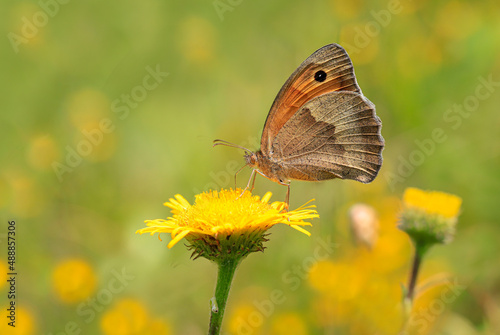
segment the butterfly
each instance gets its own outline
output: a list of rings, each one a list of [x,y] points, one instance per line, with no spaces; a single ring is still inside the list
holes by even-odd
[[[260,150],[255,152],[223,140],[215,140],[214,145],[226,145],[244,149],[246,165],[253,169],[246,190],[250,186],[250,182],[253,178],[252,187],[257,173],[275,182],[288,187],[285,202],[289,206],[290,180],[319,181],[338,178],[355,180],[364,183],[369,183],[375,179],[382,165],[382,151],[384,147],[384,140],[381,134],[381,121],[376,114],[375,105],[365,97],[357,83],[352,62],[344,48],[337,44],[329,44],[317,50],[303,62],[287,80],[276,97],[266,119],[261,139]]]

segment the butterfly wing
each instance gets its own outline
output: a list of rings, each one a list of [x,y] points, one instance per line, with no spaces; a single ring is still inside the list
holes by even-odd
[[[303,104],[312,99],[323,94],[336,91],[350,91],[361,93],[360,89],[356,82],[352,63],[346,51],[340,46],[336,44],[330,44],[319,49],[306,59],[295,71],[284,84],[274,101],[266,120],[261,140],[261,151],[267,155],[275,137],[283,126],[297,111]]]
[[[324,94],[305,103],[282,127],[273,141],[270,152],[270,158],[283,167],[286,177],[293,179],[315,181],[334,178],[351,179],[366,183],[371,182],[377,175],[382,163],[382,152],[384,145],[384,140],[381,134],[381,122],[375,113],[375,106],[361,94],[354,92],[341,92]]]

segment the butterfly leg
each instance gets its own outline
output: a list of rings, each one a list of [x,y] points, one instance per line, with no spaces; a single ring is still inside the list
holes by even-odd
[[[285,208],[287,212],[289,209],[289,205],[290,189],[290,183],[284,185],[288,186],[287,187],[287,190],[285,198],[285,203],[286,207]]]
[[[236,190],[237,186],[237,176],[240,171],[244,169],[242,168],[244,168],[248,165],[245,165],[242,167],[235,173],[234,177],[235,185],[234,187]]]
[[[255,171],[254,169],[253,173],[254,171],[253,176],[253,180],[252,180],[250,192],[252,192],[254,190],[254,186],[256,178],[257,173],[256,175]]]
[[[256,171],[257,170],[253,169],[248,182],[247,185],[238,198],[239,199],[250,187],[251,184],[252,186],[250,192],[253,191],[253,187],[255,182],[256,175]],[[252,181],[253,179],[253,183]]]

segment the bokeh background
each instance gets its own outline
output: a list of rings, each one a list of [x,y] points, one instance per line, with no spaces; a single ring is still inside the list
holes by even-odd
[[[321,218],[313,221],[309,238],[285,226],[273,228],[265,253],[252,254],[242,263],[233,284],[223,330],[223,334],[397,334],[401,326],[401,284],[406,283],[412,250],[409,239],[396,228],[402,190],[410,186],[449,192],[464,198],[456,239],[450,245],[435,247],[424,262],[411,334],[498,334],[500,330],[500,261],[498,254],[500,204],[500,26],[498,1],[257,1],[237,0],[193,1],[69,1],[45,0],[0,3],[2,38],[0,53],[1,93],[0,149],[1,279],[7,271],[6,238],[8,219],[17,221],[17,328],[6,327],[7,280],[0,280],[1,334],[206,334],[209,304],[215,284],[216,267],[203,259],[192,261],[182,243],[169,251],[166,246],[169,239],[135,235],[145,219],[166,218],[170,211],[161,204],[178,192],[192,202],[195,194],[210,188],[232,187],[234,171],[243,165],[242,151],[210,145],[218,137],[257,150],[266,113],[282,84],[306,56],[327,43],[343,44],[352,58],[359,83],[365,95],[376,104],[386,142],[384,164],[376,181],[366,186],[352,181],[293,182],[290,207],[296,208],[314,197]],[[378,213],[379,235],[372,249],[353,241],[347,212],[354,203],[370,204]],[[255,194],[272,191],[274,200],[283,200],[286,189],[262,178],[257,178]],[[244,186],[250,171],[241,172],[237,184]],[[275,289],[283,293],[281,299],[273,300]]]

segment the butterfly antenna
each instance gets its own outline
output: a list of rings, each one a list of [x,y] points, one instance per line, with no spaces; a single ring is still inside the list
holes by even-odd
[[[213,141],[213,147],[217,146],[218,145],[222,145],[237,148],[241,149],[245,151],[250,154],[252,153],[252,151],[244,147],[227,141],[219,139],[217,139]]]

